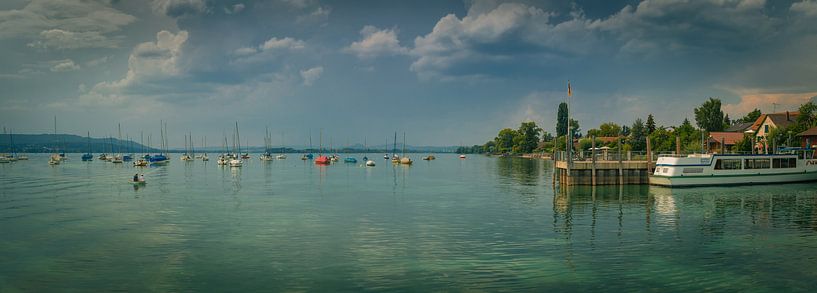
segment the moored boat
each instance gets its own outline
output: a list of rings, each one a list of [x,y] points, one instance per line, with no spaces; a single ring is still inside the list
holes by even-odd
[[[767,154],[741,155],[719,154],[696,154],[683,157],[675,156],[662,156],[658,158],[654,172],[649,176],[649,184],[654,185],[676,187],[766,184],[817,181],[817,159],[803,151],[784,154]]]

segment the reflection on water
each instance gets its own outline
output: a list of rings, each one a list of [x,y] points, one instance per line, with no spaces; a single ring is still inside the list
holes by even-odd
[[[79,291],[322,291],[481,291],[657,291],[661,292],[738,291],[808,291],[817,286],[817,192],[812,184],[716,188],[670,189],[645,186],[553,187],[550,161],[474,156],[462,161],[453,155],[439,155],[436,161],[394,166],[388,160],[372,168],[349,164],[317,166],[310,161],[247,162],[240,168],[174,161],[167,166],[138,169],[101,162],[70,162],[57,166],[47,166],[47,156],[32,156],[30,162],[0,165],[0,292]],[[124,181],[136,172],[145,172],[149,185],[136,188]]]

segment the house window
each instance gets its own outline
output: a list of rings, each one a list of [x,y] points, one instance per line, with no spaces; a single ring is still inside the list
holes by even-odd
[[[764,133],[768,133],[769,131],[769,125],[764,125]]]

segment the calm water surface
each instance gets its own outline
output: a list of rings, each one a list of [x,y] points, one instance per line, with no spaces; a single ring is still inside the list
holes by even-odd
[[[468,291],[689,291],[714,290],[754,292],[813,291],[817,284],[817,184],[715,188],[675,189],[639,186],[558,189],[551,185],[551,165],[547,161],[470,156],[466,161],[446,154],[431,162],[418,160],[413,166],[394,166],[375,153],[376,168],[341,163],[322,168],[291,155],[288,160],[262,163],[255,156],[241,169],[218,167],[215,161],[184,163],[175,156],[169,166],[141,169],[97,161],[82,163],[74,153],[70,161],[58,166],[49,166],[45,155],[32,155],[30,160],[0,166],[0,292],[75,291],[97,292],[106,291]],[[149,184],[137,189],[126,182],[136,172],[145,173]]]

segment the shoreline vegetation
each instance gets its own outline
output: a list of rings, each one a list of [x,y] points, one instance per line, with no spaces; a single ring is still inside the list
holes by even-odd
[[[620,145],[622,151],[646,152],[646,139],[650,139],[653,153],[668,153],[672,152],[691,153],[712,151],[712,146],[721,143],[709,135],[724,132],[739,133],[742,138],[729,145],[723,147],[723,151],[729,153],[750,153],[753,145],[759,151],[764,150],[774,152],[774,149],[786,147],[799,147],[803,144],[798,134],[817,126],[817,105],[812,101],[801,104],[796,111],[788,111],[764,114],[756,108],[738,119],[733,120],[723,112],[721,100],[711,97],[693,110],[694,126],[688,117],[678,126],[657,125],[655,117],[650,113],[645,120],[637,117],[630,125],[606,122],[583,133],[577,120],[570,119],[570,128],[573,136],[572,145],[574,150],[580,152],[590,150],[594,140],[596,147],[617,151]],[[558,107],[555,136],[545,131],[533,122],[524,122],[516,129],[507,128],[501,129],[495,137],[483,144],[457,148],[457,153],[549,158],[552,153],[565,150],[568,132],[567,103],[561,102]],[[766,117],[773,114],[785,117],[787,123],[763,129],[762,136],[745,130],[760,127]]]

